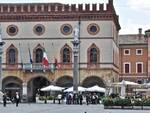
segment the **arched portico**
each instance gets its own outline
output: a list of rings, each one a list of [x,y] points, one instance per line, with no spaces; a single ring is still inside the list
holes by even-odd
[[[40,92],[39,88],[40,90],[41,88],[49,85],[50,83],[50,82],[46,77],[40,76],[36,76],[38,77],[35,77],[29,80],[27,84],[27,91],[28,97],[28,101],[32,102],[36,102],[35,101],[36,94],[44,95],[44,92]]]
[[[14,97],[16,92],[19,92],[19,95],[22,96],[22,83],[23,83],[21,79],[15,76],[9,76],[5,78],[2,80],[2,88],[3,92],[6,92],[8,97],[11,98],[13,98]]]
[[[85,78],[82,83],[82,86],[87,87],[91,87],[95,85],[97,85],[101,87],[105,87],[105,83],[104,83],[103,79],[97,76],[90,76],[86,78]]]
[[[57,86],[65,87],[69,87],[73,86],[73,78],[70,76],[64,76],[59,78],[58,78],[55,83]]]

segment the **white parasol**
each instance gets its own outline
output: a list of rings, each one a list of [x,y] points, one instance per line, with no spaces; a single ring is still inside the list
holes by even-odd
[[[123,83],[126,87],[127,85],[134,86],[139,86],[140,84],[134,82],[122,80],[121,82],[116,82],[111,84],[114,86],[120,86],[120,88]]]
[[[83,92],[86,91],[86,88],[82,87],[83,86],[78,86],[78,90],[79,92]],[[71,87],[65,90],[63,91],[66,92],[73,92],[73,87]]]
[[[92,92],[101,92],[105,93],[106,89],[102,87],[100,87],[97,85],[95,85],[95,86],[87,88],[86,92],[87,91]]]
[[[62,91],[64,88],[58,86],[50,85],[46,87],[39,89],[42,91]]]

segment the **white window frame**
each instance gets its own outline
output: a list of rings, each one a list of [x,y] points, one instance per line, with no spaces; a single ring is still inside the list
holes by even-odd
[[[130,55],[130,49],[124,49],[124,55]],[[129,52],[129,54],[126,54],[125,51],[128,50]]]
[[[143,62],[136,62],[136,73],[138,73],[138,64],[141,64],[142,66],[142,68],[141,71],[142,69],[141,73],[143,73]]]
[[[143,49],[136,49],[136,55],[143,55]],[[138,53],[138,50],[141,50],[141,54]]]
[[[125,73],[125,65],[128,64],[129,64],[129,73],[131,73],[131,63],[129,62],[124,62],[123,65],[123,73],[126,74],[128,73]]]

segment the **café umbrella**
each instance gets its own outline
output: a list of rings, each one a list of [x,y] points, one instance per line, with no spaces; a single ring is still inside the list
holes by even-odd
[[[87,91],[92,92],[101,92],[105,93],[106,89],[102,87],[100,87],[97,85],[87,88],[86,92]]]
[[[62,87],[51,85],[48,86],[40,89],[42,91],[61,91],[65,88]]]
[[[116,82],[111,84],[114,86],[120,86],[120,88],[122,84],[123,85],[128,86],[126,85],[133,86],[139,86],[140,84],[134,82],[123,80],[120,82]]]
[[[87,89],[81,86],[78,86],[78,91],[81,92],[85,92],[86,90]],[[73,92],[73,87],[71,87],[65,90],[63,91],[66,92]]]
[[[139,84],[134,82],[123,80],[120,82],[116,82],[111,85],[118,87],[121,87],[121,90],[120,94],[121,98],[125,98],[126,94],[126,87],[128,91],[128,86],[137,87],[141,85]]]

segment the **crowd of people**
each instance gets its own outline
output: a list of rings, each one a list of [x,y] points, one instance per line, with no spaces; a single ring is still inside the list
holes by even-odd
[[[78,104],[83,105],[81,104],[86,103],[87,105],[92,104],[99,104],[100,102],[100,96],[98,94],[94,93],[88,93],[84,94],[80,93],[79,94],[75,93],[66,93],[65,95],[59,94],[58,93],[57,99],[59,104],[65,100],[66,104],[70,105],[71,104]],[[55,99],[56,101],[56,98]]]
[[[20,101],[20,97],[18,92],[16,92],[16,93],[12,100],[11,99],[12,103],[16,103],[16,106],[17,108]],[[4,93],[3,96],[3,106],[6,107],[7,103],[9,96],[8,98],[7,93]]]
[[[62,93],[56,94],[58,95],[53,98],[53,102],[54,104],[57,100],[58,104],[65,103],[68,105],[73,104],[77,104],[82,105],[83,103],[88,105],[91,104],[100,104],[100,95],[96,93],[75,93],[70,92],[66,93]],[[19,94],[17,91],[12,100],[11,101],[13,104],[14,102],[17,108],[18,106],[18,105],[20,101],[20,99],[21,99]],[[3,95],[3,106],[6,107],[8,99],[9,98],[5,92]],[[47,103],[46,101],[45,103]]]

